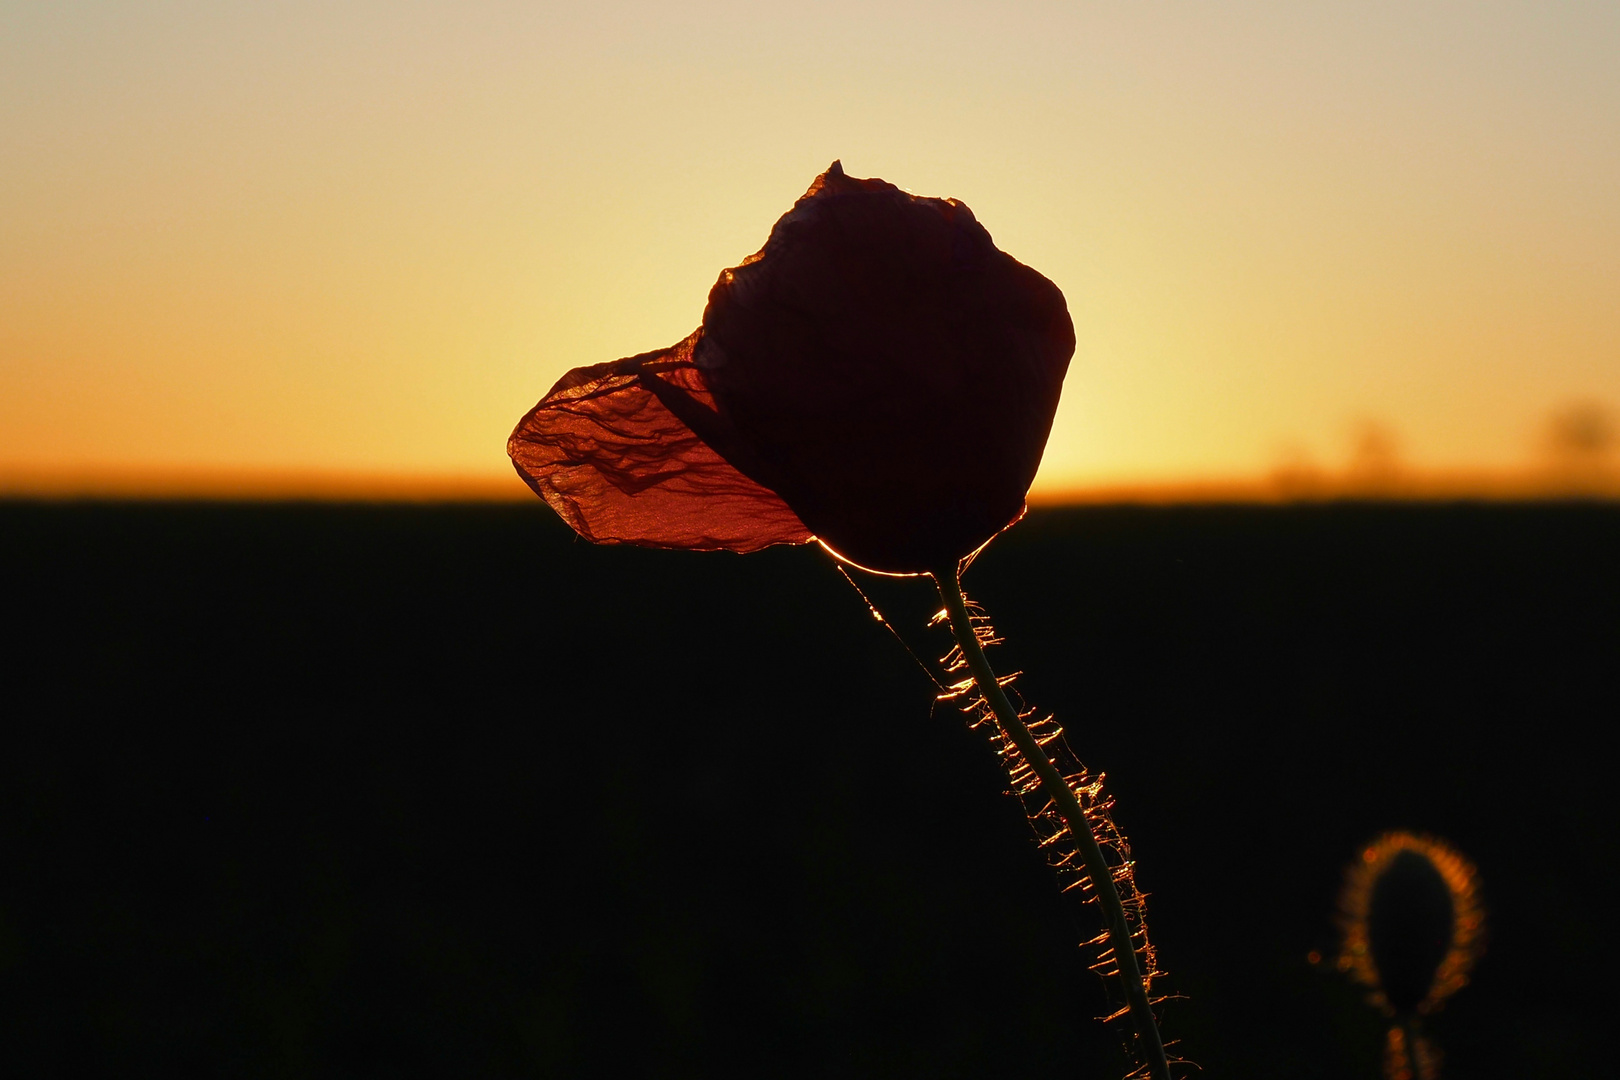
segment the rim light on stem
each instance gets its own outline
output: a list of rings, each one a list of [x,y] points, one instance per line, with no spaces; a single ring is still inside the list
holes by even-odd
[[[1041,792],[1054,804],[1081,856],[1094,895],[1104,914],[1109,945],[1121,980],[1141,1059],[1153,1080],[1169,1079],[1168,1061],[1125,910],[1110,867],[1093,832],[1091,822],[1077,796],[1009,701],[981,646],[961,588],[957,567],[933,572],[954,637],[978,688],[1000,727],[1038,778]]]

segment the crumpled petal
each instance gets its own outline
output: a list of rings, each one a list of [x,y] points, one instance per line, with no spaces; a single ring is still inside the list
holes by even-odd
[[[508,451],[520,476],[579,534],[590,541],[676,549],[750,552],[776,543],[807,543],[813,536],[778,494],[737,469],[671,411],[670,403],[687,416],[713,415],[713,397],[691,356],[701,329],[673,347],[568,372],[522,420],[509,438]]]

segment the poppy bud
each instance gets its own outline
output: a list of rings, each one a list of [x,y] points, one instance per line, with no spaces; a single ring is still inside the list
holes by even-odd
[[[1349,871],[1338,903],[1344,941],[1338,965],[1369,989],[1369,1001],[1393,1021],[1387,1033],[1385,1063],[1388,1080],[1433,1080],[1438,1074],[1438,1053],[1422,1031],[1420,1021],[1467,982],[1469,972],[1483,949],[1484,920],[1472,864],[1442,841],[1405,832],[1391,832],[1367,846]]]
[[[1339,965],[1370,990],[1372,1002],[1393,1018],[1427,1014],[1468,981],[1467,976],[1483,946],[1483,913],[1477,894],[1474,868],[1465,858],[1437,839],[1392,831],[1370,844],[1349,871],[1339,901],[1339,921],[1344,937]]]
[[[848,560],[879,571],[905,573],[950,569],[1019,517],[1044,448],[1075,339],[1063,296],[1052,282],[998,250],[966,206],[953,200],[914,197],[881,180],[848,178],[836,161],[776,225],[761,252],[719,275],[697,332],[670,349],[571,372],[519,424],[508,445],[518,471],[581,534],[596,541],[744,551],[816,538]]]
[[[1397,1016],[1416,1013],[1419,1005],[1428,998],[1443,961],[1450,951],[1454,940],[1455,907],[1449,887],[1439,868],[1425,855],[1408,848],[1395,853],[1371,884],[1367,915],[1367,939],[1370,957],[1385,996]]]

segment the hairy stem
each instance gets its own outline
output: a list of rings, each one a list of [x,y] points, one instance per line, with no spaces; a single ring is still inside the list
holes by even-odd
[[[1053,802],[1078,847],[1095,894],[1104,913],[1109,941],[1124,986],[1130,1018],[1140,1041],[1141,1051],[1153,1080],[1169,1080],[1169,1068],[1163,1044],[1147,994],[1124,909],[1110,869],[1078,799],[1018,715],[1002,689],[977,640],[955,567],[933,573],[946,609],[954,637],[967,662],[975,682],[998,721],[1036,773],[1044,795]]]

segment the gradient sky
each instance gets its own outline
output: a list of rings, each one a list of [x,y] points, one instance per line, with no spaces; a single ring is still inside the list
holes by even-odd
[[[968,203],[1002,248],[1055,280],[1067,295],[1080,340],[1040,482],[1048,486],[1259,474],[1292,457],[1340,468],[1361,424],[1382,423],[1412,466],[1511,469],[1531,463],[1548,414],[1574,400],[1620,407],[1620,3],[1581,3],[759,3],[19,3],[0,0],[0,464],[313,468],[505,475],[504,437],[564,370],[670,344],[694,328],[717,272],[759,248],[774,221],[827,164]]]

